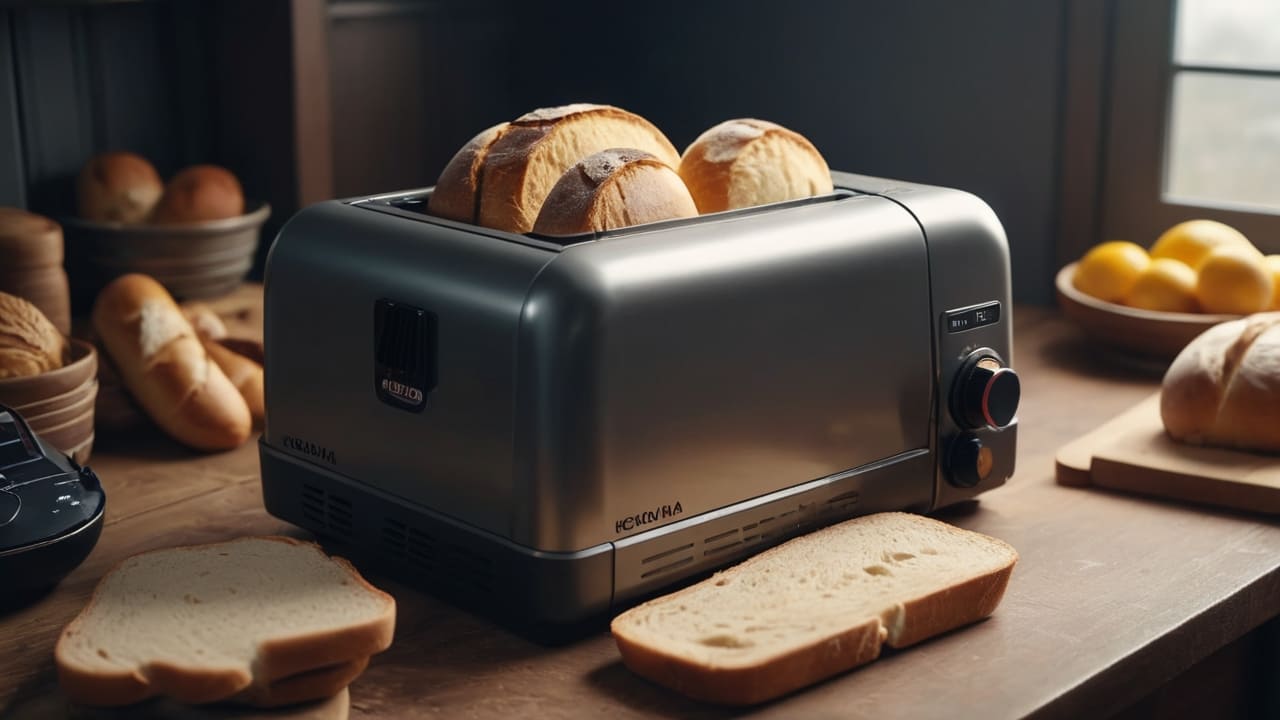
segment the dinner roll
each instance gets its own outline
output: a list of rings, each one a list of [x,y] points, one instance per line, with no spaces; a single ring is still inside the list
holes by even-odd
[[[701,213],[709,213],[825,194],[833,191],[833,184],[827,163],[813,145],[804,137],[775,123],[753,119],[735,119],[716,125],[702,134],[686,149],[679,166],[679,173],[688,187]]]
[[[163,193],[164,186],[156,170],[145,158],[131,152],[108,152],[94,156],[83,167],[77,179],[78,212],[83,219],[99,222],[139,223],[146,220]]]
[[[208,221],[236,217],[244,213],[244,198],[240,183],[232,173],[221,167],[213,165],[195,165],[182,170],[169,181],[150,221],[157,224],[170,224]]]
[[[1163,423],[1170,436],[1182,442],[1276,452],[1280,451],[1280,312],[1267,312],[1216,325],[1197,337],[1183,349],[1168,369],[1162,383],[1161,412]]]
[[[534,232],[549,235],[568,235],[613,229],[668,219],[697,216],[697,209],[684,183],[673,169],[650,153],[633,149],[608,149],[584,158],[564,173],[548,195],[534,225]]]
[[[663,134],[645,119],[616,107],[588,104],[573,104],[560,107],[536,110],[516,119],[488,150],[481,173],[478,224],[519,234],[531,231],[547,195],[565,172],[583,158],[609,148],[633,148],[650,153],[673,168],[678,166],[679,154]]]

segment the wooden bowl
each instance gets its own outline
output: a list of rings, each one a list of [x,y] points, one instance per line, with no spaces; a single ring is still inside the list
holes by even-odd
[[[66,237],[67,266],[71,279],[75,308],[87,309],[100,289],[116,277],[133,272],[151,275],[179,300],[214,297],[228,293],[240,284],[253,265],[262,225],[270,215],[270,206],[263,202],[250,212],[238,217],[206,222],[164,225],[101,223],[68,217],[62,221]]]
[[[28,423],[33,432],[62,452],[72,456],[76,462],[83,464],[90,456],[94,434],[94,409],[98,386],[97,378],[98,358],[94,345],[72,337],[70,341],[71,361],[62,368],[38,375],[0,380],[0,402],[16,410]]]
[[[1072,283],[1077,263],[1072,263],[1062,268],[1056,276],[1057,300],[1064,314],[1078,325],[1089,335],[1112,349],[1147,360],[1171,361],[1190,341],[1214,325],[1241,317],[1236,315],[1180,313],[1151,311],[1119,305],[1094,298],[1077,290]]]
[[[58,369],[32,376],[0,379],[0,403],[16,409],[49,400],[59,396],[66,396],[70,391],[80,388],[87,390],[97,376],[98,358],[96,350],[92,344],[75,338],[70,338],[71,358],[69,363]],[[74,397],[68,396],[67,401],[74,401]]]

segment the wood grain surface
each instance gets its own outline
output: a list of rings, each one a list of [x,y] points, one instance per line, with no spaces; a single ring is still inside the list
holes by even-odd
[[[1016,347],[1013,362],[1023,380],[1018,471],[1010,482],[974,503],[939,514],[946,521],[1006,540],[1022,555],[1001,607],[986,621],[884,657],[870,665],[757,709],[731,710],[694,703],[635,677],[624,668],[605,628],[569,645],[546,647],[499,628],[490,621],[378,576],[369,578],[396,596],[400,609],[395,643],[350,687],[352,718],[669,717],[879,717],[912,718],[1100,717],[1123,710],[1280,612],[1280,524],[1271,518],[1054,483],[1054,458],[1058,448],[1129,408],[1156,390],[1159,377],[1107,361],[1054,310],[1018,307],[1014,311]],[[255,446],[217,455],[192,454],[151,431],[119,443],[96,450],[93,464],[108,488],[108,521],[100,542],[88,560],[51,593],[23,607],[0,609],[0,714],[57,693],[51,650],[60,628],[79,610],[99,576],[116,561],[139,550],[270,532],[301,533],[266,515],[261,504]],[[228,302],[249,302],[245,322],[260,322],[252,287]]]

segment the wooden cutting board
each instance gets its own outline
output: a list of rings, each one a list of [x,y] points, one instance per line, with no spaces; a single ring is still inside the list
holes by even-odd
[[[1280,514],[1280,456],[1180,444],[1170,439],[1164,431],[1159,412],[1159,393],[1060,449],[1056,457],[1056,476],[1059,484],[1075,486],[1096,486],[1267,514]]]

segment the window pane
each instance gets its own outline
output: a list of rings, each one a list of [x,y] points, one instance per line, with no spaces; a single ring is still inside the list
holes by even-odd
[[[1280,70],[1280,0],[1178,0],[1175,62],[1182,64],[1241,67]]]
[[[1171,198],[1208,200],[1229,204],[1259,205],[1280,211],[1280,79],[1187,71],[1180,71],[1174,77],[1166,193]]]

